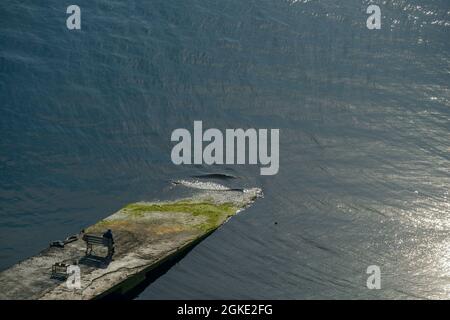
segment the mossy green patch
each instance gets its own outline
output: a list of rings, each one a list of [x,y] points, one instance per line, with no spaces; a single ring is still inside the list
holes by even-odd
[[[196,202],[183,200],[183,201],[160,203],[134,203],[127,206],[123,209],[125,213],[135,218],[141,217],[148,212],[171,212],[176,213],[178,212],[189,213],[195,216],[202,216],[206,217],[206,222],[198,226],[197,227],[204,231],[216,228],[223,220],[235,214],[235,213],[239,208],[232,203],[224,203],[218,204],[211,202]]]

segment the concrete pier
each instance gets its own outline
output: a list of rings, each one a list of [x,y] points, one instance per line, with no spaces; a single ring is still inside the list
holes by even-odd
[[[189,249],[208,235],[237,213],[253,203],[262,192],[259,188],[242,190],[216,190],[190,189],[189,195],[176,200],[163,202],[141,202],[130,204],[110,216],[87,228],[81,233],[77,234],[75,240],[60,247],[49,247],[35,256],[25,260],[0,273],[0,299],[67,299],[80,300],[100,298],[115,293],[123,294],[140,284],[150,272],[166,261],[173,258]],[[94,247],[95,254],[86,255],[86,243],[81,239],[84,233],[101,235],[106,229],[111,229],[114,235],[115,251],[111,261],[103,259],[106,248]],[[52,267],[55,263],[76,264],[80,269],[81,289],[69,289],[65,280],[52,278]]]

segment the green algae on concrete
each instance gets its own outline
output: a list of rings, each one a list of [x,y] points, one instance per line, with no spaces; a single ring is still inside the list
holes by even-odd
[[[184,201],[178,201],[171,203],[134,203],[127,206],[123,209],[127,215],[137,217],[143,217],[146,213],[157,212],[190,213],[194,216],[204,217],[206,221],[194,226],[204,231],[208,231],[217,227],[220,222],[236,213],[239,208],[232,203],[218,203],[203,201],[204,202]]]
[[[194,245],[221,225],[233,215],[249,206],[260,195],[260,189],[254,188],[245,190],[190,190],[190,196],[172,201],[141,202],[129,204],[112,215],[85,229],[86,233],[102,234],[107,228],[113,231],[115,242],[115,253],[111,262],[106,265],[97,265],[89,258],[85,257],[85,243],[81,240],[82,234],[78,235],[79,239],[60,248],[47,248],[39,254],[20,263],[0,273],[0,299],[93,299],[111,292],[125,290],[132,283],[138,283],[145,275],[158,265]],[[64,262],[70,264],[77,262],[81,270],[81,290],[69,290],[64,281],[51,279],[51,266],[56,262]],[[100,256],[104,254],[104,248],[94,248],[95,254]]]

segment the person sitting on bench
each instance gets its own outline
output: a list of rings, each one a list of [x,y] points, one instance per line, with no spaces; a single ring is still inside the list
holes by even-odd
[[[82,238],[86,243],[86,256],[91,255],[93,250],[93,246],[96,245],[103,246],[108,248],[108,252],[106,257],[105,258],[111,259],[115,251],[114,246],[114,242],[113,235],[111,230],[107,230],[103,235],[88,234],[84,234]]]
[[[114,244],[114,240],[113,235],[111,229],[109,229],[103,234],[103,238],[110,239],[111,241],[112,248],[109,254],[109,255],[111,258],[115,251]]]
[[[113,234],[112,233],[111,229],[108,229],[103,235],[104,238],[111,239],[111,243],[114,244]]]

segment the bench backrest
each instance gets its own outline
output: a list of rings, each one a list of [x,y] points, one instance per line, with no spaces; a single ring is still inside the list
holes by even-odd
[[[54,264],[52,267],[53,271],[55,272],[59,272],[66,273],[67,271],[68,265],[64,264]]]
[[[101,236],[85,234],[83,237],[83,240],[88,244],[96,244],[106,246],[112,246],[112,239],[108,238],[105,238]]]

